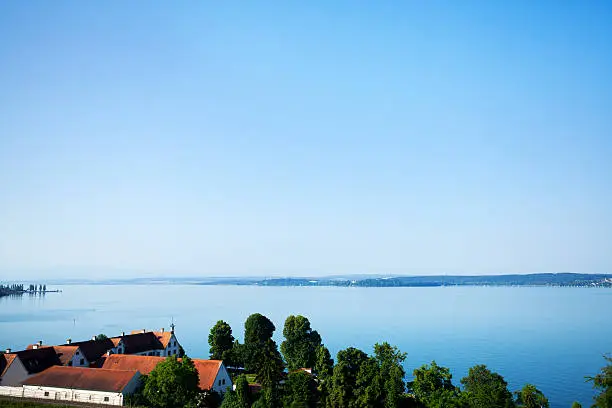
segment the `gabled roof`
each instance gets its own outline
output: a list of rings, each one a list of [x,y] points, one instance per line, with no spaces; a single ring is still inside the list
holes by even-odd
[[[148,375],[157,365],[165,359],[164,357],[131,355],[119,354],[113,354],[106,357],[102,366],[103,369],[124,370],[137,370],[144,375]]]
[[[53,348],[49,347],[42,347],[44,348],[25,350],[20,351],[10,354],[15,354],[19,359],[29,374],[36,374],[52,366],[61,365],[61,362]]]
[[[1,354],[0,357],[0,378],[3,377],[6,372],[17,356],[15,355],[17,354]]]
[[[106,338],[107,339],[95,340],[91,340],[79,342],[73,342],[69,344],[65,344],[64,346],[78,346],[85,357],[89,363],[93,363],[103,356],[107,351],[115,347],[113,343],[110,339]]]
[[[147,356],[141,356],[117,354],[107,356],[102,368],[105,369],[113,369],[122,370],[135,369],[144,375],[148,375],[158,364],[166,359],[165,357]],[[222,365],[222,360],[210,360],[192,359],[199,376],[199,388],[203,390],[209,390],[213,389],[215,379]]]
[[[75,354],[79,350],[79,346],[73,345],[69,345],[67,346],[53,346],[54,351],[55,349],[56,354],[60,360],[62,365],[67,365],[71,361]]]
[[[136,370],[111,370],[74,367],[55,366],[29,378],[22,382],[23,385],[47,386],[52,387],[113,392],[121,392],[138,373]]]
[[[173,333],[164,331],[165,332],[153,332],[157,339],[165,350],[167,347],[172,337]]]
[[[111,338],[111,341],[117,341],[122,340],[125,347],[124,354],[132,354],[152,350],[162,350],[165,348],[159,340],[154,332],[140,332],[124,336]]]
[[[213,389],[215,383],[215,379],[223,363],[221,360],[207,360],[193,359],[194,365],[198,372],[199,376],[199,385],[200,389],[205,390],[209,390]],[[228,384],[229,387],[232,384]]]

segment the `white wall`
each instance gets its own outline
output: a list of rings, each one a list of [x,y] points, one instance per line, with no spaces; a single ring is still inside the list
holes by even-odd
[[[23,395],[23,387],[21,386],[17,387],[9,386],[0,386],[0,395],[4,396],[17,397],[22,397]]]
[[[221,366],[218,372],[213,386],[213,390],[221,394],[225,393],[229,389],[234,389],[232,384],[231,379],[223,363]]]
[[[89,362],[83,354],[79,348],[75,353],[71,361],[72,361],[72,366],[77,367],[89,367]],[[81,364],[81,363],[81,359],[83,359],[85,363]]]
[[[85,390],[80,390],[60,388],[40,386],[24,385],[23,388],[23,397],[61,401],[76,401],[89,403],[121,406],[123,403],[123,394],[119,393]]]
[[[28,378],[29,374],[18,357],[16,357],[7,370],[0,383],[3,386],[21,386],[21,382]]]

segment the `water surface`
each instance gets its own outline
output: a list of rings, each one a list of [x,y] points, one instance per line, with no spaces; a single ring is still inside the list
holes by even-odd
[[[39,340],[49,344],[63,343],[68,338],[79,340],[101,333],[111,336],[137,329],[157,329],[168,326],[174,320],[178,338],[190,356],[206,358],[208,354],[207,333],[217,320],[222,319],[231,324],[235,336],[242,341],[244,320],[252,313],[259,312],[271,318],[277,327],[276,340],[281,341],[284,319],[291,314],[302,314],[308,317],[334,355],[340,349],[355,345],[370,354],[373,343],[387,341],[409,354],[405,366],[407,372],[432,360],[451,368],[456,384],[472,365],[485,364],[505,377],[514,392],[527,382],[535,384],[549,397],[552,407],[569,407],[574,399],[589,407],[593,393],[583,377],[595,374],[604,363],[602,354],[612,351],[612,328],[608,316],[612,306],[612,290],[599,288],[487,287],[381,288],[210,286],[183,285],[84,286],[62,286],[63,293],[52,293],[42,297],[0,298],[0,346],[19,349]]]

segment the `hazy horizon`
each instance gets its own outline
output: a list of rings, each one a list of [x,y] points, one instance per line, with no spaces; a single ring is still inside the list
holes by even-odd
[[[25,1],[0,3],[0,279],[73,277],[96,278],[165,272],[175,276],[312,276],[354,274],[469,275],[551,272],[609,273],[612,269],[612,66],[612,2],[405,2],[365,3],[312,1],[304,4],[266,3]]]

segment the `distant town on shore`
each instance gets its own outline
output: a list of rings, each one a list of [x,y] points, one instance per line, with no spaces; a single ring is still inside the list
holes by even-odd
[[[538,286],[561,287],[612,287],[612,274],[552,273],[537,273],[533,274],[477,275],[442,275],[420,276],[382,275],[343,275],[319,277],[163,277],[165,276],[115,279],[52,279],[47,284],[61,285],[82,284],[126,285],[174,284],[189,285],[231,285],[274,286],[281,287],[285,286],[354,287],[431,287],[454,286]]]

